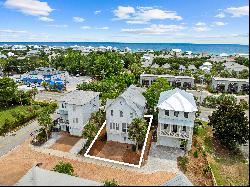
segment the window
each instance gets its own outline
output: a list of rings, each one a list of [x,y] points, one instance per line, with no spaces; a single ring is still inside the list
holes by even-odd
[[[123,117],[123,113],[124,112],[120,111],[120,117]]]
[[[73,111],[77,110],[76,109],[76,105],[73,105]]]
[[[177,130],[177,125],[173,125],[173,132],[175,132],[176,134]]]
[[[169,110],[165,110],[165,115],[169,116]]]
[[[62,108],[64,108],[64,104],[62,102]]]
[[[122,123],[122,132],[126,133],[127,131],[127,124],[126,123]]]
[[[163,127],[165,129],[169,128],[168,127],[168,124],[164,124]]]
[[[110,129],[112,129],[112,123],[110,123]]]
[[[188,112],[184,112],[184,117],[187,118],[188,118]]]
[[[113,116],[113,110],[111,110],[111,116]]]
[[[76,123],[78,123],[78,118],[75,118]]]
[[[178,117],[179,113],[180,112],[176,111],[174,112],[174,116]]]
[[[186,126],[183,126],[182,129],[182,131],[186,132]]]
[[[124,137],[124,141],[126,142],[127,138],[128,137]]]
[[[113,123],[113,129],[115,129],[115,123]]]
[[[133,113],[130,113],[130,118],[133,118]]]
[[[116,130],[119,130],[119,125],[120,124],[116,123]]]

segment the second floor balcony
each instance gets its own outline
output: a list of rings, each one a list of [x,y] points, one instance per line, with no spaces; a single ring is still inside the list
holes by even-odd
[[[177,125],[163,124],[159,124],[157,131],[158,131],[158,135],[163,136],[171,137],[176,138],[188,139],[192,138],[192,127],[183,126]]]

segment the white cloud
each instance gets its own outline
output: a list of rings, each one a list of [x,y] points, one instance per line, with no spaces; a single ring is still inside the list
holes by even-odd
[[[178,20],[182,20],[182,17],[177,15],[176,11],[172,11],[162,10],[157,8],[149,7],[138,7],[135,9],[134,7],[126,6],[128,7],[121,6],[117,6],[119,7],[115,10],[114,11],[114,15],[117,17],[114,19],[122,20],[126,20],[127,23],[132,24],[140,24],[147,23],[152,20],[162,20],[169,19]]]
[[[222,12],[216,15],[215,16],[215,17],[220,18],[224,18],[225,16],[226,15]]]
[[[103,27],[97,28],[95,29],[104,30],[108,30],[110,28],[106,26],[107,27]]]
[[[101,13],[101,10],[98,10],[93,13],[96,15]]]
[[[82,26],[81,29],[88,30],[86,29],[91,29],[91,27],[89,26]]]
[[[0,33],[27,33],[27,31],[23,30],[19,30],[5,29],[0,29]]]
[[[233,18],[234,17],[238,17],[247,16],[249,15],[249,6],[247,5],[248,6],[235,7],[231,7],[224,10],[225,12],[231,14]]]
[[[118,7],[117,9],[113,11],[115,15],[118,19],[128,19],[130,16],[130,14],[135,13],[135,9],[133,7],[127,6],[128,7],[122,6],[118,6]]]
[[[228,24],[229,23],[221,22],[213,22],[215,25],[220,26],[224,26]]]
[[[69,26],[67,25],[48,25],[46,26],[59,28],[65,28]]]
[[[81,22],[85,21],[85,19],[81,17],[73,17],[73,21],[77,23],[81,23]]]
[[[198,32],[205,32],[211,30],[209,27],[204,26],[202,27],[193,27],[192,30]]]
[[[203,22],[199,22],[195,24],[197,25],[195,26],[205,26],[207,24]]]
[[[49,16],[49,14],[55,9],[53,9],[49,6],[47,2],[42,2],[38,0],[6,0],[4,4],[4,6],[11,9],[15,9],[21,12],[26,15],[39,16]]]
[[[47,22],[53,22],[55,20],[47,17],[39,17],[39,20]]]
[[[123,29],[120,31],[128,33],[145,34],[164,34],[168,32],[179,31],[184,29],[186,28],[182,25],[160,25],[162,24],[158,25],[154,24],[149,27],[145,28],[133,29]]]

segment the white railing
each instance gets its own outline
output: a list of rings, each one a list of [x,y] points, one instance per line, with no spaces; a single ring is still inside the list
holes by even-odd
[[[189,133],[185,132],[177,133],[179,132],[174,133],[176,132],[171,132],[163,130],[162,129],[160,134],[164,136],[174,137],[179,138],[189,139]]]

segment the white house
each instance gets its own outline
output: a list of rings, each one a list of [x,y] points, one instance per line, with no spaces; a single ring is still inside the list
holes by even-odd
[[[194,98],[192,94],[180,89],[176,88],[169,91],[161,92],[159,100],[157,105],[158,111],[158,117],[157,140],[157,144],[160,145],[179,148],[183,146],[182,142],[187,140],[187,149],[189,150],[191,149],[192,141],[193,130],[195,117],[195,112],[198,111]]]
[[[206,62],[204,63],[198,68],[206,72],[207,73],[209,73],[212,68],[212,64],[210,62]]]
[[[152,83],[158,78],[165,78],[168,82],[169,80],[170,85],[175,87],[190,88],[194,86],[194,79],[193,77],[185,76],[175,76],[166,74],[164,75],[145,74],[144,74],[141,74],[140,77],[140,84],[144,86],[151,86]]]
[[[59,107],[58,111],[60,115],[59,122],[58,126],[61,130],[69,132],[71,135],[80,136],[81,136],[85,125],[88,121],[91,116],[92,113],[98,111],[99,107],[99,92],[87,91],[78,90],[74,90],[74,91],[68,93],[58,99]]]
[[[62,173],[57,172],[43,169],[37,166],[33,166],[14,186],[102,186],[103,184],[99,182],[94,181],[78,177],[69,175]]]
[[[15,56],[15,54],[11,52],[8,52],[7,55],[8,57]]]
[[[237,93],[242,91],[245,92],[249,92],[249,81],[250,80],[246,79],[228,78],[214,77],[212,79],[212,88],[215,90],[222,92],[226,92]]]
[[[145,107],[146,103],[146,100],[142,94],[144,90],[145,89],[138,87],[133,86],[135,85],[131,85],[128,89],[115,99],[108,99],[106,103],[106,120],[107,140],[110,141],[114,141],[122,143],[127,143],[132,144],[133,142],[128,139],[128,135],[127,131],[128,127],[131,123],[134,118],[140,118],[144,116]]]

